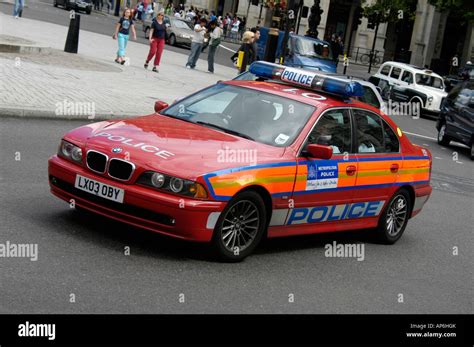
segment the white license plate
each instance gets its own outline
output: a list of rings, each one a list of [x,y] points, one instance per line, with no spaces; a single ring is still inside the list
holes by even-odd
[[[102,183],[97,181],[80,175],[76,175],[75,188],[79,189],[100,197],[114,201],[119,203],[123,203],[124,197],[124,190],[107,184]]]

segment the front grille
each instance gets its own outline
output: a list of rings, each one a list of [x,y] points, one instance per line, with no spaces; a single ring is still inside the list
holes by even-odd
[[[112,159],[111,159],[109,163],[108,172],[109,176],[120,180],[129,180],[134,170],[134,165],[131,163],[120,159],[114,158]]]
[[[86,161],[88,168],[92,170],[93,171],[100,173],[104,173],[106,168],[107,160],[108,160],[107,156],[101,153],[94,151],[91,150],[87,152]]]
[[[58,178],[50,175],[50,180],[53,185],[66,192],[90,202],[94,203],[107,208],[133,216],[161,224],[170,226],[174,226],[173,219],[167,215],[146,209],[130,205],[118,203],[98,196],[93,195],[81,190],[77,189],[73,185]]]

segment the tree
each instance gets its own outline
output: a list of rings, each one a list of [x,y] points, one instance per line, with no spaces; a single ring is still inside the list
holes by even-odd
[[[368,0],[363,0],[362,7],[362,12],[363,16],[369,19],[369,23],[374,23],[397,22],[401,19],[406,18],[414,19],[415,15],[415,11],[412,9],[416,8],[416,0],[378,0],[373,3],[368,3]],[[471,1],[473,0],[466,0]]]
[[[457,16],[467,23],[474,23],[474,0],[428,0],[428,3],[436,7],[439,12],[449,11]]]

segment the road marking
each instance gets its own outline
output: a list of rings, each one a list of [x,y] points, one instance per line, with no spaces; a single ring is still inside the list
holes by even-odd
[[[443,159],[440,157],[433,157],[436,159],[441,159],[439,160]]]
[[[224,46],[221,44],[218,46],[221,47],[231,52],[235,53],[237,52],[229,48]]]
[[[419,137],[432,140],[436,141],[437,139],[435,138],[422,135],[418,134],[405,131],[402,131],[406,134]]]

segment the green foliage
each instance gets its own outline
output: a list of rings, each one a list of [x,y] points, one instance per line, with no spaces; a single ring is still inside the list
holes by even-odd
[[[474,0],[428,0],[428,3],[436,7],[437,10],[441,12],[449,11],[456,16],[459,16],[462,20],[464,22],[474,23]]]
[[[416,4],[416,0],[378,0],[373,3],[369,3],[368,0],[362,0],[362,12],[363,16],[369,18],[369,22],[374,20],[381,23],[388,22],[397,22],[405,18],[414,19],[415,15]],[[466,0],[469,1],[474,1],[472,0]]]

